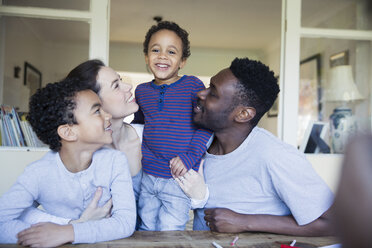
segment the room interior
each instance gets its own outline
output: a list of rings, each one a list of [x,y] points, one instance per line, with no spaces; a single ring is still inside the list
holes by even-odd
[[[303,138],[311,123],[321,122],[333,125],[331,116],[339,106],[348,109],[353,118],[353,127],[357,127],[359,132],[371,132],[371,116],[372,103],[371,94],[372,23],[370,13],[366,12],[366,0],[237,0],[233,1],[221,0],[186,1],[163,0],[159,1],[143,0],[104,0],[108,11],[102,10],[90,11],[94,0],[4,0],[0,1],[0,23],[1,27],[0,48],[0,103],[15,107],[22,112],[27,112],[28,97],[39,85],[25,82],[26,62],[32,66],[30,70],[36,77],[40,75],[41,85],[60,80],[77,64],[92,57],[94,48],[101,46],[104,51],[96,51],[107,64],[124,75],[133,75],[126,78],[136,85],[136,75],[140,78],[150,76],[145,65],[142,49],[144,36],[149,27],[155,23],[154,16],[160,16],[165,20],[175,21],[190,32],[191,56],[181,73],[201,76],[207,86],[209,77],[221,69],[227,67],[234,57],[247,57],[261,61],[269,66],[279,78],[281,92],[277,104],[258,124],[292,145],[299,146],[303,143]],[[44,148],[0,147],[1,171],[9,171],[8,164],[20,164],[19,168],[12,167],[12,176],[1,182],[0,195],[4,192],[9,185],[28,163],[42,156],[48,150]],[[342,151],[336,153],[332,143],[330,130],[326,140],[333,154],[307,154],[311,163],[331,187],[335,189],[342,157]],[[347,82],[357,89],[360,97],[342,98],[333,98],[335,87],[330,87],[333,69],[344,65],[349,65],[349,74],[352,79]],[[104,41],[92,40],[92,22],[87,21],[91,15],[100,15],[100,11],[109,18],[106,26],[97,28],[107,31],[100,36],[107,36],[107,50]],[[60,13],[54,10],[64,10],[69,13],[69,17],[52,17]]]

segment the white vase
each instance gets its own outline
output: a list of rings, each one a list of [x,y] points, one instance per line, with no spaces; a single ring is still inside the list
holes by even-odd
[[[331,121],[331,128],[332,148],[334,153],[344,153],[346,144],[347,144],[349,138],[354,135],[357,131],[357,124],[350,108],[341,108],[343,107],[335,109],[330,117]]]

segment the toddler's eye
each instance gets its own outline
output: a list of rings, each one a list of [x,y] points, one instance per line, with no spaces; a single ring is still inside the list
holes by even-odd
[[[152,49],[151,51],[156,53],[159,52],[159,49]]]

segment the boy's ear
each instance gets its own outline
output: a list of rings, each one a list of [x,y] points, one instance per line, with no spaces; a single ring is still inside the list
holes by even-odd
[[[145,61],[146,65],[149,65],[149,59],[147,54],[145,54]]]
[[[75,141],[77,139],[77,135],[74,129],[73,130],[73,125],[65,124],[64,125],[60,125],[57,130],[58,135],[62,138],[61,139],[68,141]]]
[[[186,64],[187,59],[185,58],[183,58],[180,64],[179,69],[182,69]]]
[[[241,123],[244,122],[248,122],[254,118],[256,114],[256,112],[255,108],[251,107],[240,106],[237,110],[238,111],[236,115],[235,116],[234,120]]]

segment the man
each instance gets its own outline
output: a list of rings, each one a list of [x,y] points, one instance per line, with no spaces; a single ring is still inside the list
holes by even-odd
[[[209,198],[204,208],[195,210],[194,223],[194,230],[210,230],[220,232],[241,232],[250,231],[267,232],[290,235],[313,236],[330,235],[329,210],[333,200],[333,194],[325,183],[321,180],[303,154],[293,147],[284,143],[267,131],[256,126],[262,116],[269,110],[276,98],[279,91],[279,87],[272,71],[262,63],[245,58],[240,60],[236,58],[229,68],[224,69],[212,77],[209,88],[198,93],[198,103],[194,110],[194,123],[202,127],[210,129],[215,133],[210,146],[205,156],[204,173],[209,190]],[[186,175],[183,181],[188,180],[190,175]]]

